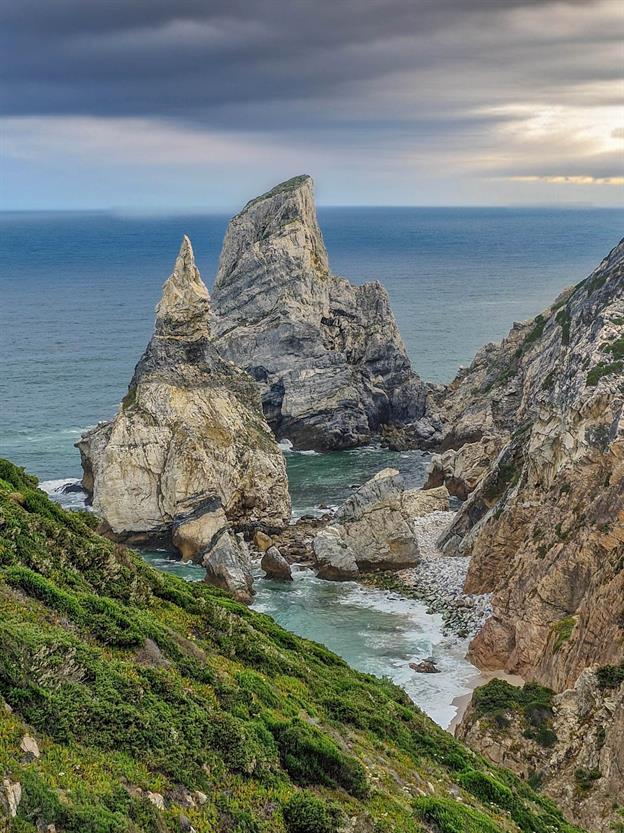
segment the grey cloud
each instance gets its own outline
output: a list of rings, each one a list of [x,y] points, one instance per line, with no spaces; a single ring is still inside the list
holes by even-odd
[[[401,72],[417,72],[424,67],[438,67],[445,77],[478,59],[484,67],[514,61],[529,72],[532,40],[510,45],[503,30],[500,44],[483,45],[478,38],[478,25],[512,9],[547,9],[545,0],[318,0],[258,0],[124,0],[24,0],[19,4],[3,0],[0,10],[0,48],[4,81],[0,101],[4,115],[140,115],[182,118],[217,127],[263,128],[262,120],[251,122],[247,108],[258,111],[263,103],[282,102],[277,124],[284,127],[301,114],[300,102],[325,100],[327,120],[333,122],[331,105],[352,99],[354,85],[367,85]],[[589,78],[604,78],[613,68],[598,62],[583,68]],[[552,44],[553,77],[558,74],[557,55],[567,65],[565,50]],[[585,8],[586,0],[570,0],[565,6]],[[447,32],[458,34],[451,46],[444,43]],[[316,112],[323,122],[324,111]]]

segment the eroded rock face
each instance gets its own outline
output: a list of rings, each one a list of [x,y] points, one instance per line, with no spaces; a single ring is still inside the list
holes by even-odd
[[[445,552],[472,555],[465,591],[472,593],[493,592],[494,615],[471,645],[471,657],[480,667],[506,669],[560,691],[572,685],[587,666],[620,661],[624,656],[624,353],[624,242],[615,248],[588,279],[562,294],[552,306],[531,322],[515,326],[503,344],[485,348],[451,386],[442,404],[447,421],[444,445],[456,455],[452,463],[441,458],[445,479],[459,470],[470,470],[478,443],[487,459],[486,441],[498,443],[501,448],[474,488],[445,538]]]
[[[291,514],[284,459],[264,418],[256,385],[245,373],[220,356],[211,338],[212,316],[208,292],[196,268],[190,241],[185,237],[172,274],[165,284],[158,308],[154,335],[136,367],[129,389],[114,419],[85,434],[79,443],[84,472],[83,484],[91,495],[94,509],[113,538],[128,541],[173,541],[185,558],[203,562],[207,553],[216,547],[230,523],[243,526],[262,522],[267,528],[283,526]]]
[[[506,709],[495,716],[478,714],[472,706],[468,709],[456,731],[458,737],[497,764],[508,768],[525,778],[534,777],[540,784],[540,790],[555,800],[570,820],[588,830],[603,833],[614,830],[616,822],[623,821],[612,798],[623,795],[624,780],[624,685],[612,688],[601,688],[595,673],[590,668],[581,674],[573,687],[554,697],[547,744],[541,742],[534,726],[521,711]]]
[[[418,563],[419,553],[414,524],[415,518],[433,511],[448,509],[448,492],[444,487],[426,492],[419,490],[406,490],[398,470],[389,468],[381,471],[354,493],[338,510],[332,523],[321,531],[315,538],[313,544],[318,566],[318,576],[330,580],[354,579],[362,572],[405,568]]]
[[[213,295],[217,344],[223,355],[250,373],[260,386],[265,416],[278,437],[290,439],[297,448],[334,449],[363,444],[384,425],[402,425],[419,422],[419,431],[433,441],[436,428],[424,418],[427,390],[412,370],[384,289],[378,282],[355,286],[331,274],[315,210],[312,180],[306,175],[283,183],[250,203],[231,221],[225,238]]]

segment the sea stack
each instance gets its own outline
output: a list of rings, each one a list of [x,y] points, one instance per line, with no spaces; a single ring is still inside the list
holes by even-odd
[[[316,216],[312,178],[298,175],[252,201],[230,222],[223,246],[213,297],[216,342],[222,354],[244,369],[259,383],[265,416],[278,438],[290,440],[296,448],[324,450],[352,447],[366,442],[386,426],[411,426],[412,435],[422,442],[432,439],[437,429],[425,417],[427,388],[413,372],[384,288],[377,282],[356,286],[331,274],[326,251]]]
[[[209,294],[196,267],[190,240],[185,236],[172,274],[164,285],[162,298],[156,309],[155,332],[136,368],[127,393],[114,419],[86,433],[78,443],[84,472],[83,483],[107,532],[118,540],[134,542],[172,542],[186,558],[204,563],[219,555],[220,569],[208,569],[224,587],[223,565],[245,560],[242,545],[230,529],[230,523],[240,528],[262,523],[264,527],[282,527],[290,516],[290,502],[283,456],[263,416],[257,386],[245,373],[220,356],[212,337],[212,314]],[[239,575],[235,586],[249,583]]]

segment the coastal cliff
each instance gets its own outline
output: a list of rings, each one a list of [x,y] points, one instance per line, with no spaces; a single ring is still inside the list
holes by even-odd
[[[253,200],[231,221],[226,234],[213,293],[215,342],[223,355],[248,372],[260,385],[265,416],[278,438],[291,440],[296,448],[324,450],[350,447],[365,443],[385,426],[411,426],[411,434],[421,442],[432,442],[438,425],[425,418],[428,389],[412,370],[384,289],[378,282],[356,286],[332,274],[316,215],[311,177],[299,175]]]
[[[444,442],[451,448],[460,446],[453,456],[475,458],[475,444],[489,444],[496,454],[461,509],[444,542],[446,550],[472,556],[466,586],[468,592],[493,592],[494,615],[471,645],[470,656],[480,667],[506,669],[560,691],[572,685],[585,667],[621,661],[624,656],[624,418],[624,245],[622,241],[586,280],[561,295],[553,305],[531,322],[515,326],[503,344],[484,348],[467,371],[454,382],[442,404],[448,424]]]
[[[616,796],[624,791],[622,696],[624,634],[624,244],[622,240],[587,279],[562,293],[555,303],[532,321],[516,324],[501,345],[487,345],[438,400],[445,422],[441,453],[433,459],[428,486],[446,483],[450,491],[467,498],[440,544],[448,555],[470,556],[465,592],[492,593],[493,614],[470,644],[469,657],[482,669],[504,669],[532,682],[520,693],[497,681],[477,691],[457,733],[477,751],[535,781],[561,805],[569,818],[593,831],[606,831],[623,824]]]
[[[94,511],[102,520],[106,531],[120,541],[173,543],[185,557],[204,562],[215,583],[221,583],[222,562],[245,564],[244,544],[231,532],[230,523],[242,528],[262,522],[267,527],[283,527],[291,514],[284,458],[263,416],[255,383],[242,371],[221,357],[212,340],[213,317],[208,293],[196,267],[190,241],[184,238],[173,272],[165,284],[157,309],[154,335],[136,368],[127,393],[114,419],[86,433],[78,443],[84,472],[83,484],[91,496]],[[250,580],[243,569],[234,586],[235,593],[244,597]]]
[[[541,792],[552,797],[571,819],[589,830],[607,833],[619,829],[624,822],[624,808],[621,803],[624,762],[624,665],[583,671],[574,686],[557,695],[532,683],[518,689],[497,679],[474,693],[472,702],[456,731],[456,736],[497,764],[507,767],[538,787]]]

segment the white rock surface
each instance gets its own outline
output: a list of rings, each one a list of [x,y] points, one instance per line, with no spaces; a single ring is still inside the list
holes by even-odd
[[[172,540],[185,557],[200,561],[230,522],[245,525],[262,522],[266,527],[283,527],[291,515],[284,458],[263,416],[256,384],[243,372],[219,356],[211,336],[212,316],[208,293],[196,268],[190,241],[185,236],[172,274],[165,284],[157,312],[155,333],[137,366],[127,394],[114,419],[85,434],[79,442],[84,472],[83,484],[92,497],[93,508],[114,538],[137,543]]]

